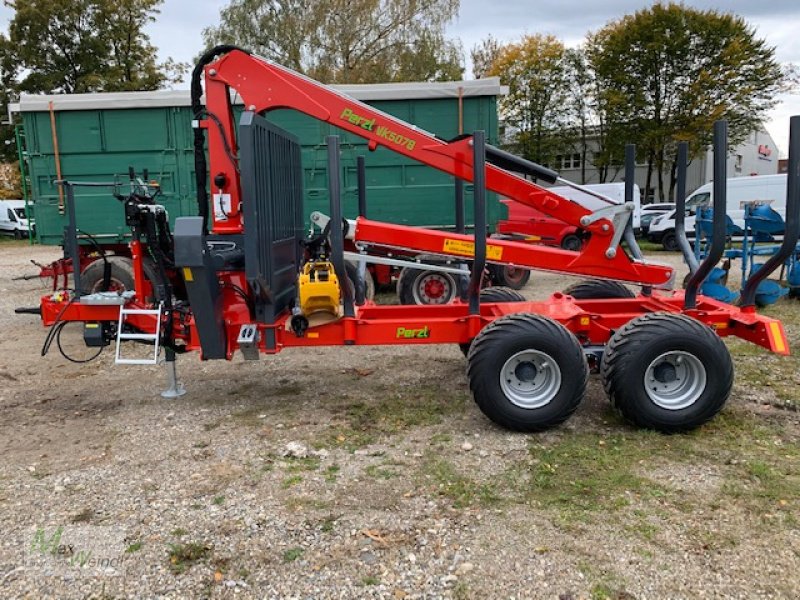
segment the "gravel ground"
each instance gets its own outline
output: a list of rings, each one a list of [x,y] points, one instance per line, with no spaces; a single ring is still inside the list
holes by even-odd
[[[59,250],[3,241],[0,247],[0,435],[0,596],[11,598],[564,598],[795,598],[800,587],[800,535],[798,527],[799,414],[771,407],[771,390],[738,382],[729,406],[717,421],[693,435],[668,437],[632,430],[613,415],[595,375],[585,402],[565,427],[535,436],[513,434],[494,427],[473,404],[468,393],[464,360],[457,347],[350,348],[284,352],[256,363],[201,363],[193,355],[179,360],[179,372],[190,393],[173,401],[158,397],[165,378],[160,367],[114,367],[111,351],[88,365],[69,364],[54,351],[44,359],[39,354],[45,331],[33,316],[12,314],[15,306],[34,305],[46,287],[39,281],[11,281],[34,270],[27,260],[50,261]],[[562,277],[536,275],[524,292],[540,299],[569,283]]]

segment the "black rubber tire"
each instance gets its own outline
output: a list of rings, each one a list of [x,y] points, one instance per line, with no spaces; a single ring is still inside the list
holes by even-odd
[[[527,299],[516,290],[500,286],[495,286],[481,290],[480,297],[481,303],[500,303],[526,301]],[[458,344],[465,358],[468,355],[472,342]]]
[[[637,426],[666,433],[683,432],[693,430],[711,419],[722,409],[731,391],[734,375],[734,369],[730,354],[722,340],[712,329],[698,321],[684,315],[665,313],[652,313],[633,319],[615,332],[605,349],[601,370],[605,390],[613,406],[629,421]],[[673,410],[661,407],[652,401],[645,388],[645,374],[649,365],[659,356],[670,351],[683,351],[696,357],[706,369],[706,384],[699,397],[689,407]]]
[[[409,305],[431,304],[440,305],[452,302],[459,294],[458,280],[453,274],[419,268],[406,267],[401,270],[397,283],[397,293],[400,304]],[[420,289],[428,278],[436,278],[445,288],[445,292],[437,302],[425,302],[425,298]],[[418,258],[435,264],[437,262],[435,257],[422,255]]]
[[[561,424],[577,409],[585,394],[589,370],[580,343],[564,326],[549,318],[539,315],[520,313],[499,318],[484,328],[475,339],[468,357],[468,376],[474,399],[483,413],[498,425],[515,431],[532,432],[545,430]],[[537,408],[524,408],[513,403],[506,395],[501,387],[500,378],[503,366],[514,354],[528,349],[536,350],[545,354],[555,362],[562,374],[560,387],[553,398],[546,404]]]
[[[675,232],[670,231],[665,233],[661,240],[662,246],[666,251],[670,251],[672,252],[680,250]]]
[[[515,267],[508,265],[490,265],[489,268],[490,277],[495,285],[517,290],[521,289],[528,283],[531,274],[530,270],[520,267]]]
[[[634,298],[635,294],[628,288],[619,282],[610,280],[589,279],[577,282],[566,288],[563,293],[571,296],[577,300],[607,299],[628,298]]]
[[[365,300],[373,300],[375,295],[375,285],[374,280],[368,268],[365,272],[364,284],[365,282]],[[355,282],[358,276],[358,266],[354,263],[345,261],[345,266],[348,278],[352,285],[353,294],[355,294]]]
[[[112,255],[106,257],[111,267],[111,273],[112,289],[122,291],[135,289],[132,258]],[[103,258],[98,258],[87,266],[81,273],[81,288],[84,295],[101,291],[104,277],[104,262]],[[160,280],[155,266],[150,259],[145,259],[143,265],[145,277],[152,283]]]
[[[19,240],[23,238],[23,233],[21,230],[17,229],[15,229],[14,232],[14,239]]]
[[[583,240],[579,236],[574,234],[570,234],[563,238],[560,245],[562,249],[573,251],[580,251],[583,245]]]

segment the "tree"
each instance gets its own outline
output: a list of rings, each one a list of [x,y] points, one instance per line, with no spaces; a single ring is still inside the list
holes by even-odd
[[[688,141],[693,155],[697,155],[708,146],[714,121],[724,118],[730,123],[730,144],[737,144],[758,127],[768,111],[776,102],[775,96],[783,84],[784,75],[774,56],[774,49],[756,37],[754,29],[738,16],[713,10],[703,11],[675,3],[659,3],[610,23],[589,38],[587,46],[588,59],[600,83],[600,100],[616,122],[624,124],[648,162],[647,189],[651,184],[653,173],[657,177],[660,202],[665,200],[665,174],[670,173],[670,197],[673,192],[675,180],[675,150],[677,141]]]
[[[517,153],[528,159],[545,164],[553,164],[556,156],[567,148],[567,141],[564,135],[567,125],[567,108],[568,86],[566,51],[564,45],[553,36],[535,35],[525,35],[520,42],[508,44],[500,48],[488,74],[500,77],[502,82],[509,87],[509,92],[500,102],[502,115],[507,127],[511,129],[510,144]]]
[[[81,92],[156,89],[180,76],[183,66],[170,61],[161,66],[157,64],[155,50],[143,28],[156,17],[161,0],[5,0],[5,4],[16,11],[9,27],[9,44],[13,58],[24,78],[15,86],[19,91],[34,93],[72,93]]]
[[[496,38],[490,35],[472,48],[470,54],[472,62],[472,67],[474,78],[479,79],[488,76],[494,63],[497,59],[501,49],[501,45]]]
[[[5,35],[0,32],[0,110],[7,115],[7,106],[13,99],[12,94],[16,74],[16,70],[10,50],[11,50],[9,42]],[[15,143],[13,127],[6,125],[0,125],[0,162],[7,161],[12,161],[16,159],[17,153]]]
[[[444,38],[444,27],[457,13],[460,0],[233,0],[220,12],[220,26],[205,28],[203,35],[207,46],[223,43],[240,45],[292,69],[328,83],[362,83],[386,81],[431,80],[457,79],[463,75],[463,70],[460,44]]]

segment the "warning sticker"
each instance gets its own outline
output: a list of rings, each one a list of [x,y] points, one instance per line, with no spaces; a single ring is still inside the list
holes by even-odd
[[[462,240],[446,239],[444,241],[443,250],[445,253],[471,257],[474,256],[475,249],[474,242]],[[492,260],[501,260],[503,251],[503,247],[487,244],[487,259]]]

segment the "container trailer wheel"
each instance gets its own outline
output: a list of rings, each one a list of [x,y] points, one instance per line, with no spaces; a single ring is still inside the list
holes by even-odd
[[[109,290],[116,291],[134,290],[135,286],[132,259],[122,256],[111,255],[106,257],[111,269]],[[81,273],[81,286],[83,294],[89,294],[101,291],[103,286],[105,265],[103,258],[99,258],[88,265]],[[152,284],[161,280],[154,263],[149,259],[144,259],[143,266],[145,276]]]
[[[610,280],[589,279],[581,281],[575,283],[563,290],[563,294],[571,296],[577,300],[605,299],[634,298],[635,294],[628,288],[619,282]]]
[[[368,268],[365,271],[364,283],[365,287],[365,299],[370,301],[374,300],[376,286],[372,275]],[[355,283],[358,278],[358,264],[349,261],[345,263],[345,268],[349,282],[352,288],[353,293],[355,294]]]
[[[528,282],[531,275],[531,271],[522,267],[518,267],[510,265],[489,265],[488,269],[492,280],[495,285],[501,286],[515,290],[522,289]]]
[[[588,367],[581,347],[574,335],[558,322],[540,315],[520,313],[499,318],[483,329],[475,339],[469,354],[468,375],[474,398],[482,412],[494,422],[508,429],[527,432],[541,431],[561,424],[575,411],[585,395],[588,376]]]
[[[604,386],[613,406],[628,420],[638,426],[667,433],[681,432],[695,429],[715,416],[721,409],[729,396],[733,381],[733,364],[727,348],[719,336],[710,328],[696,320],[684,315],[664,313],[652,313],[633,319],[615,332],[605,349],[601,369]]]
[[[494,286],[494,287],[482,289],[480,293],[480,299],[481,303],[500,303],[526,301],[526,298],[516,290],[500,286]],[[472,343],[473,342],[458,344],[465,357],[468,355]]]
[[[457,278],[453,274],[430,270],[422,268],[405,267],[401,270],[397,283],[397,294],[401,304],[408,305],[439,305],[448,303],[455,299],[459,292]],[[436,257],[422,255],[417,258],[436,265]]]

